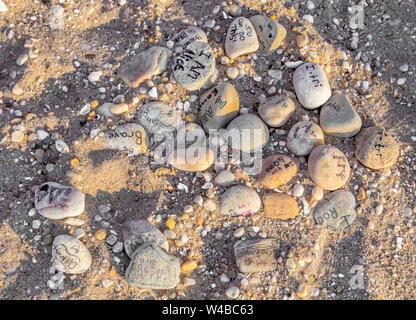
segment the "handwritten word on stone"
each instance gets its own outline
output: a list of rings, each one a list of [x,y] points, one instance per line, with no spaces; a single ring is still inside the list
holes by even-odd
[[[268,238],[266,239],[261,239],[241,241],[237,241],[234,246],[234,252],[238,269],[243,273],[264,272],[274,270],[278,264],[276,260],[278,253],[279,247],[278,239]]]
[[[146,104],[141,107],[137,113],[137,118],[139,122],[146,130],[148,132],[152,134],[158,134],[176,131],[181,122],[181,116],[179,112],[167,104],[162,102],[155,101]]]
[[[298,156],[304,156],[309,154],[312,150],[316,146],[324,143],[324,133],[318,125],[313,122],[309,121],[302,121],[295,124],[290,130],[288,134],[287,143],[287,148],[294,154]]]
[[[250,18],[250,20],[252,23],[258,36],[260,45],[260,51],[266,55],[269,55],[275,52],[286,36],[287,32],[284,26],[283,26],[276,21],[262,15],[256,15]]]
[[[258,39],[253,25],[247,18],[243,17],[239,17],[233,21],[230,25],[226,36],[225,47],[225,52],[230,58],[234,59],[242,55],[257,51],[259,47]]]
[[[259,196],[255,190],[244,186],[233,186],[222,194],[220,201],[220,210],[221,214],[225,215],[240,216],[248,216],[255,213],[260,210],[261,204],[261,200]]]
[[[91,256],[88,250],[83,243],[76,238],[68,235],[58,235],[54,240],[52,246],[52,262],[55,267],[59,270],[66,273],[71,274],[77,274],[84,273],[90,266],[92,262]]]
[[[259,107],[258,112],[259,116],[265,121],[268,126],[275,127],[279,127],[284,125],[290,117],[295,110],[295,104],[292,99],[284,95],[278,95],[270,98],[261,103]]]
[[[114,130],[109,131],[105,133],[104,140],[104,144],[106,148],[121,150],[134,155],[146,153],[148,144],[148,139],[147,134],[145,130],[141,125],[134,123],[127,123],[129,124],[120,125]]]
[[[200,41],[208,43],[207,42],[207,37],[205,33],[200,29],[194,26],[189,26],[182,28],[178,29],[176,33],[173,38],[175,45],[180,46],[183,48],[185,48],[191,43],[195,41]]]
[[[263,161],[261,169],[259,176],[259,181],[265,188],[270,189],[274,189],[289,182],[297,172],[299,165],[298,159],[285,155],[273,155],[268,157]]]

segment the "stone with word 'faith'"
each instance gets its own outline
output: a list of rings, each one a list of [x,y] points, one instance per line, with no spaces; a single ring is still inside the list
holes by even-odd
[[[287,143],[287,147],[291,152],[297,156],[305,156],[309,154],[312,150],[316,146],[324,143],[324,134],[322,130],[318,125],[313,122],[307,121],[302,121],[295,124],[290,130],[288,134]]]
[[[256,34],[255,29],[251,22],[247,18],[243,17],[237,17],[230,25],[226,36],[225,45],[225,52],[230,58],[234,59],[240,56],[257,51],[259,47],[259,42]]]
[[[259,176],[259,181],[265,188],[270,189],[274,189],[289,182],[293,178],[297,171],[299,166],[299,163],[297,159],[286,155],[273,155],[268,157],[263,161],[261,169]]]
[[[304,63],[297,68],[293,76],[293,83],[297,97],[302,106],[308,109],[314,109],[319,107],[325,103],[331,97],[331,89],[326,74],[322,67],[314,63]]]
[[[52,263],[54,267],[63,272],[70,274],[80,274],[86,272],[91,265],[92,261],[90,253],[83,243],[75,237],[68,235],[58,235],[54,240],[52,246]]]
[[[339,190],[331,193],[318,203],[315,208],[313,214],[315,222],[319,225],[323,225],[329,228],[334,231],[347,229],[353,222],[356,218],[356,210],[355,212],[356,201],[354,195],[350,191],[344,190]]]
[[[278,251],[280,247],[277,239],[271,238],[265,238],[267,239],[241,240],[237,241],[234,245],[234,251],[237,266],[240,272],[244,273],[265,272],[274,270],[277,266],[277,261]]]
[[[225,215],[240,216],[245,216],[253,214],[260,210],[261,204],[261,200],[258,194],[255,190],[248,187],[242,186],[233,186],[222,194],[220,202],[220,210],[221,214]]]

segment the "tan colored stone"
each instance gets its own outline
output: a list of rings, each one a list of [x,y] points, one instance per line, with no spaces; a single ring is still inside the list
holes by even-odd
[[[284,95],[278,95],[270,98],[260,104],[258,111],[259,116],[263,119],[268,126],[275,127],[279,127],[284,125],[290,117],[295,110],[295,105],[292,99]]]
[[[122,104],[118,104],[111,106],[110,110],[113,114],[118,115],[125,113],[127,110],[128,112],[128,105],[124,103],[120,103]]]
[[[320,145],[312,150],[308,160],[308,171],[312,180],[324,190],[336,190],[342,187],[348,180],[350,173],[350,167],[346,156],[338,149],[332,146],[324,145]]]
[[[214,160],[214,155],[213,151],[207,148],[191,148],[185,149],[177,150],[171,154],[168,158],[168,163],[177,169],[185,171],[189,171],[194,172],[203,171],[209,168],[212,164]]]
[[[270,189],[274,189],[289,182],[297,172],[299,165],[298,159],[285,155],[272,155],[267,158],[263,161],[261,171],[259,175],[259,181],[265,188]]]
[[[259,47],[260,51],[266,55],[269,55],[276,51],[285,38],[287,33],[286,28],[275,20],[269,18],[263,15],[256,15],[250,18],[258,36],[259,42]]]
[[[264,209],[264,213],[267,218],[272,219],[276,219],[287,220],[292,219],[299,215],[299,209],[297,201],[292,197],[285,193],[270,193],[264,195],[263,199]]]

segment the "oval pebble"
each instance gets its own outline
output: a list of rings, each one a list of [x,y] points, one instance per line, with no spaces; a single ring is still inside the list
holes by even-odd
[[[294,154],[298,156],[304,156],[309,154],[312,150],[316,146],[324,143],[324,134],[320,127],[316,124],[312,122],[308,121],[302,121],[295,124],[290,130],[288,134],[287,143],[287,148]]]
[[[268,157],[263,161],[261,169],[259,176],[259,181],[265,188],[270,189],[274,189],[289,182],[293,178],[297,171],[299,166],[299,163],[297,159],[286,155],[273,155]]]
[[[67,235],[58,235],[54,240],[52,246],[52,263],[54,267],[63,272],[69,274],[80,274],[86,272],[91,265],[92,261],[90,253],[83,243],[75,237]]]
[[[242,55],[257,51],[259,47],[259,43],[254,26],[252,24],[247,18],[243,17],[239,17],[230,24],[227,33],[225,43],[225,51],[228,57],[234,59]]]
[[[259,196],[255,190],[248,187],[242,186],[235,186],[232,187],[222,194],[220,202],[220,213],[224,215],[240,216],[244,216],[253,214],[260,210],[261,204],[261,200]]]
[[[284,95],[278,95],[270,98],[261,103],[258,110],[259,115],[268,126],[275,127],[279,127],[284,125],[293,113],[295,110],[295,104],[292,99]]]

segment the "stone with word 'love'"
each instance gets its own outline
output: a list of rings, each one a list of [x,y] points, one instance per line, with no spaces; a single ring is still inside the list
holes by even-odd
[[[104,139],[104,144],[106,148],[113,149],[122,150],[134,155],[146,153],[147,152],[148,140],[147,132],[145,130],[142,126],[136,123],[130,123],[126,124],[120,125],[114,130],[110,130],[105,132]]]
[[[227,82],[224,82],[209,90],[202,95],[199,100],[199,109],[198,116],[200,122],[208,134],[210,129],[216,129],[225,128],[229,123],[232,120],[238,115],[239,109],[239,97],[237,92],[233,85]]]
[[[278,22],[263,15],[255,15],[249,19],[252,23],[258,36],[260,47],[259,51],[265,55],[269,55],[276,51],[279,46],[285,38],[287,33],[286,28],[280,24]]]
[[[127,282],[132,285],[140,288],[155,289],[172,289],[178,284],[180,280],[179,276],[180,272],[180,263],[179,259],[169,253],[153,242],[149,242],[137,248],[127,269],[125,275]]]
[[[265,123],[257,116],[253,114],[244,114],[237,117],[231,121],[227,127],[228,135],[228,142],[232,149],[239,150],[245,152],[257,151],[264,147],[269,139],[269,131]]]
[[[265,272],[274,270],[277,266],[277,257],[280,246],[278,240],[273,238],[265,238],[267,239],[241,240],[237,241],[234,245],[234,252],[237,266],[240,272],[244,273]]]
[[[54,240],[52,246],[52,263],[55,268],[63,272],[70,274],[80,274],[86,272],[91,265],[92,261],[90,253],[83,243],[75,237],[68,235],[58,235]]]
[[[159,101],[155,101],[146,104],[141,107],[137,113],[137,118],[140,124],[146,129],[149,134],[160,134],[172,132],[176,130],[181,125],[182,121],[181,115],[178,111],[167,104]]]
[[[207,43],[200,41],[194,41],[185,49],[174,58],[172,68],[176,81],[187,90],[192,91],[200,89],[208,80],[213,74],[215,70],[215,58],[211,47]]]
[[[82,192],[71,186],[66,186],[53,182],[46,182],[37,188],[35,195],[35,207],[41,215],[50,219],[63,219],[80,215],[84,211],[85,201],[85,196]]]
[[[193,26],[189,26],[178,29],[176,33],[173,37],[174,44],[177,46],[182,46],[180,47],[185,48],[190,44],[195,41],[200,41],[208,43],[207,42],[207,37],[204,31],[197,27]]]
[[[254,52],[258,50],[259,46],[259,42],[256,34],[255,29],[251,22],[247,18],[243,17],[239,17],[230,24],[226,37],[225,44],[225,52],[230,58],[234,59],[242,55]]]
[[[258,110],[259,115],[264,121],[268,126],[275,127],[279,127],[284,125],[293,113],[295,110],[295,104],[292,99],[284,95],[278,95],[270,98],[261,103]]]
[[[313,214],[315,222],[319,225],[323,225],[329,228],[334,231],[347,229],[354,221],[356,218],[356,210],[355,212],[356,201],[354,195],[350,191],[344,190],[339,190],[331,193],[318,203],[315,208]]]
[[[308,109],[315,109],[327,102],[331,95],[331,89],[327,78],[325,72],[322,67],[314,63],[304,63],[297,68],[293,76],[293,83],[297,97],[302,106]]]
[[[240,216],[245,216],[253,214],[260,210],[261,204],[261,200],[258,194],[255,190],[248,187],[242,186],[233,186],[222,194],[220,202],[220,210],[221,214],[225,215]]]
[[[322,108],[320,114],[320,126],[325,134],[337,137],[348,138],[355,136],[360,131],[362,123],[361,118],[351,104],[347,96],[340,93],[334,93]]]
[[[385,130],[379,127],[371,127],[362,130],[362,131],[355,139],[355,156],[365,166],[372,169],[380,169],[387,168],[394,165],[400,153],[400,149],[399,146],[393,137]]]
[[[287,220],[292,219],[299,215],[299,207],[297,201],[292,197],[285,193],[269,193],[264,195],[263,199],[264,209],[264,213],[267,218],[272,219],[276,219]]]
[[[151,242],[155,243],[167,251],[169,250],[169,245],[167,240],[165,236],[149,222],[145,220],[132,220],[124,223],[122,229],[123,233],[124,247],[127,254],[130,258],[132,257],[137,248],[146,243]]]
[[[350,166],[346,157],[340,150],[332,146],[324,145],[320,145],[312,150],[308,160],[308,171],[311,178],[318,186],[325,190],[336,190],[342,187],[348,180],[350,173]]]
[[[304,156],[309,154],[312,150],[316,146],[324,143],[324,134],[319,125],[309,121],[302,121],[295,124],[290,130],[288,134],[287,143],[287,147],[291,152],[297,156]]]
[[[273,155],[268,157],[263,161],[261,169],[259,176],[259,181],[265,188],[270,189],[274,189],[289,182],[293,178],[297,171],[299,166],[299,163],[297,159],[286,155]]]
[[[215,158],[214,152],[210,149],[204,146],[197,147],[193,147],[185,149],[177,149],[169,154],[167,160],[170,165],[177,169],[185,171],[196,172],[207,170],[212,164]]]
[[[146,80],[151,79],[153,75],[158,75],[164,72],[167,68],[169,58],[172,54],[172,52],[166,48],[158,46],[149,49],[139,54],[134,57],[129,61],[121,66],[118,72],[118,76],[129,86],[133,88],[137,87]]]

